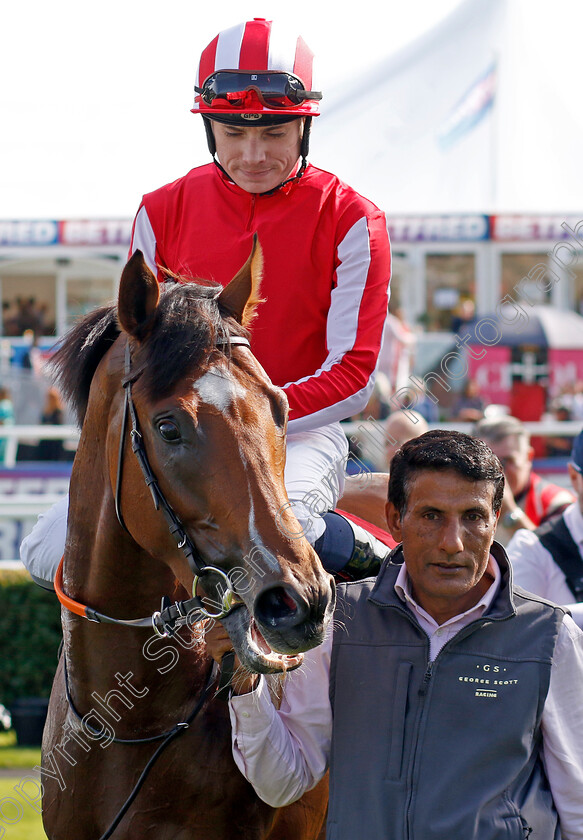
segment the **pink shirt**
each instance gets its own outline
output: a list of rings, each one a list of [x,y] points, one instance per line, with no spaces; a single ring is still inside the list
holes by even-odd
[[[332,713],[328,693],[332,638],[331,634],[321,646],[305,654],[304,664],[296,671],[288,674],[280,710],[276,710],[271,701],[266,679],[262,677],[256,690],[246,695],[233,696],[230,702],[233,755],[238,767],[263,800],[275,807],[280,807],[298,798],[321,779],[328,765],[332,727]],[[543,745],[543,760],[560,821],[563,840],[583,840],[583,715],[580,710],[583,682],[583,633],[567,615],[562,624],[556,645],[549,689],[542,717]],[[496,595],[502,574],[492,557],[489,570],[495,575],[493,583],[478,603],[465,613],[438,625],[412,598],[405,566],[401,569],[395,584],[396,592],[412,611],[430,640],[430,656],[435,658],[445,643],[464,627],[484,613]]]

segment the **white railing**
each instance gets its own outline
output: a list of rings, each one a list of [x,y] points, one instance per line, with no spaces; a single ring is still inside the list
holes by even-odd
[[[35,443],[42,439],[77,441],[80,434],[79,429],[72,425],[16,425],[12,426],[1,425],[0,430],[0,439],[7,440],[3,466],[9,468],[16,466],[16,459],[18,444],[30,442]]]
[[[583,430],[583,421],[561,421],[550,420],[537,422],[524,422],[523,425],[532,436],[546,437],[551,436],[574,437]],[[342,427],[347,434],[353,434],[363,430],[371,430],[375,429],[381,432],[384,424],[382,420],[359,420],[342,423]],[[448,422],[430,424],[430,429],[456,430],[470,434],[474,428],[474,423]]]
[[[38,515],[46,510],[61,497],[66,487],[66,483],[62,489],[59,485],[55,492],[37,493],[30,492],[0,493],[0,528],[18,526],[22,537],[31,530]],[[76,426],[21,425],[19,426],[0,426],[0,439],[4,438],[7,442],[4,464],[7,468],[17,466],[16,455],[19,442],[35,443],[42,439],[58,439],[75,442],[79,439],[79,430]],[[583,423],[576,421],[546,421],[542,422],[524,424],[532,436],[544,436],[575,437],[582,429]],[[343,423],[343,428],[348,436],[354,435],[362,439],[367,437],[374,438],[377,449],[381,445],[384,425],[381,421],[362,420]],[[471,434],[473,424],[466,423],[444,423],[431,425],[431,427],[463,431]],[[561,483],[568,484],[567,476],[561,476]],[[11,561],[0,561],[0,568],[5,565]]]

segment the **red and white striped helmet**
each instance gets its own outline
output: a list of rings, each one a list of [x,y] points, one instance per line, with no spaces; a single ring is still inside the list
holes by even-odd
[[[195,85],[195,98],[192,112],[227,122],[237,122],[244,125],[273,122],[286,122],[293,118],[319,115],[320,92],[312,91],[313,54],[301,37],[291,34],[287,26],[260,18],[255,18],[219,33],[202,52]]]

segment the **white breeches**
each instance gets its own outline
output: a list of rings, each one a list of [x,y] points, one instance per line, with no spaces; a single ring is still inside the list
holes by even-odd
[[[312,545],[324,531],[325,525],[321,516],[335,507],[343,491],[345,471],[348,454],[348,442],[339,422],[313,430],[287,435],[287,458],[284,476],[286,489],[292,509],[301,526],[301,532]]]

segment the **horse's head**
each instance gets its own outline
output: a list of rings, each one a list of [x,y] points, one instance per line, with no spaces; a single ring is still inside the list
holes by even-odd
[[[160,490],[204,564],[226,571],[234,593],[234,608],[223,620],[240,660],[250,669],[264,672],[284,670],[299,663],[298,654],[322,642],[334,606],[334,587],[291,512],[283,482],[287,401],[282,390],[275,388],[245,343],[246,329],[257,301],[261,254],[255,243],[251,257],[225,290],[188,283],[167,284],[162,291],[139,251],[128,261],[120,282],[117,317],[123,333],[94,376],[87,413],[93,404],[109,414],[106,447],[111,494],[115,495],[120,465],[124,473],[118,492],[122,523],[143,552],[168,566],[186,589],[192,588],[193,572],[170,533],[162,511],[156,511],[138,462],[123,431],[124,399],[121,380],[131,381],[131,396],[147,460]],[[216,600],[224,583],[217,575],[203,573],[199,582],[208,597]],[[129,350],[123,371],[126,344]]]

